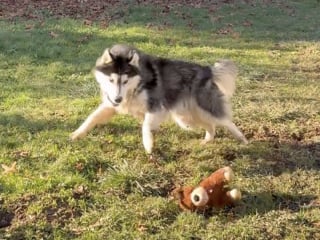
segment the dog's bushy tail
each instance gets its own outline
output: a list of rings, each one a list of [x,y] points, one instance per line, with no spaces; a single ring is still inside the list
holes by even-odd
[[[218,60],[212,68],[213,76],[213,80],[217,85],[221,91],[225,94],[226,97],[230,98],[234,94],[235,88],[235,81],[237,76],[238,70],[236,66],[233,61],[229,60]]]

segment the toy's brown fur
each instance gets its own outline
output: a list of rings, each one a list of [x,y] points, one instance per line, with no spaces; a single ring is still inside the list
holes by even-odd
[[[232,205],[241,198],[241,194],[239,190],[234,189],[231,191],[229,191],[228,184],[232,179],[233,175],[231,168],[225,167],[218,170],[213,173],[207,178],[201,181],[198,187],[193,187],[189,186],[185,187],[180,187],[174,191],[174,195],[179,201],[179,205],[182,209],[194,211],[198,209],[204,209],[210,207],[220,208],[226,206]],[[195,189],[203,187],[207,195],[208,199],[205,204],[200,206],[196,206],[192,200],[192,194]]]

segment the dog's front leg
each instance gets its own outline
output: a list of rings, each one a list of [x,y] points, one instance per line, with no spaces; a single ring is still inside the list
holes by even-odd
[[[78,129],[71,134],[71,140],[76,140],[85,137],[89,131],[93,128],[98,124],[102,124],[108,122],[115,113],[115,109],[111,107],[103,105],[102,103],[93,113],[91,113],[88,117]]]
[[[152,152],[153,144],[154,140],[153,139],[153,135],[152,130],[157,130],[160,125],[165,118],[166,115],[164,111],[160,111],[162,112],[151,113],[147,112],[145,115],[142,127],[142,132],[143,144],[145,149],[148,154],[151,154]]]

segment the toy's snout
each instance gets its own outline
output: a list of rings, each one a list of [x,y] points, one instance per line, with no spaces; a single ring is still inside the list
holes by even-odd
[[[191,200],[193,204],[197,207],[201,207],[206,205],[208,203],[209,199],[209,197],[204,187],[198,187],[194,189],[191,194]]]

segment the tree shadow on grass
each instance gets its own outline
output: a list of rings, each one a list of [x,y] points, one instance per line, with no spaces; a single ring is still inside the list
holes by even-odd
[[[254,214],[255,210],[256,211],[261,213],[266,212],[273,210],[288,210],[294,212],[298,212],[304,208],[312,207],[313,200],[317,199],[316,195],[292,194],[281,193],[275,192],[268,192],[248,193],[244,192],[243,204],[246,213],[250,213]]]
[[[63,229],[66,224],[73,220],[82,216],[82,212],[78,206],[71,206],[67,199],[65,198],[53,195],[51,200],[55,203],[51,206],[43,207],[37,214],[32,217],[28,214],[28,209],[33,203],[41,201],[41,197],[31,194],[24,194],[17,199],[16,201],[10,202],[6,208],[0,208],[0,233],[9,233],[6,239],[29,239],[30,235],[34,238],[42,238],[47,239],[48,236],[52,236],[56,229]],[[86,197],[84,192],[81,192],[81,196],[77,195],[76,196],[74,191],[73,199],[77,199]],[[74,233],[68,230],[64,230],[62,234],[66,234],[66,237],[71,237]],[[38,225],[39,219],[43,224]],[[87,197],[86,200],[91,201]]]
[[[10,234],[9,236],[3,239],[10,240],[15,240],[36,239],[53,239],[52,236],[54,236],[54,232],[58,229],[60,229],[59,231],[65,238],[66,239],[72,239],[77,237],[77,234],[73,232],[70,230],[61,230],[61,227],[55,227],[53,226],[49,223],[44,224],[40,226],[37,226],[33,223],[25,223],[11,229],[10,230]],[[0,229],[0,233],[1,235],[1,231]]]
[[[53,63],[62,62],[65,66],[72,65],[78,70],[87,71],[89,72],[95,64],[97,57],[101,55],[104,49],[111,46],[116,43],[123,42],[130,44],[148,42],[148,37],[127,34],[125,26],[123,29],[123,34],[111,34],[106,37],[99,35],[94,30],[90,33],[83,33],[65,30],[55,30],[56,37],[50,37],[51,29],[52,26],[41,30],[37,29],[31,32],[27,32],[22,30],[8,31],[4,31],[0,36],[0,40],[3,40],[0,47],[8,62],[14,62],[21,61],[21,57],[27,57],[32,64],[45,66]],[[24,38],[24,42],[20,40]],[[75,26],[80,27],[75,24]],[[43,37],[47,35],[48,37]]]
[[[0,31],[0,51],[3,57],[0,67],[6,70],[3,74],[2,80],[0,84],[5,89],[12,87],[16,93],[25,93],[36,98],[45,98],[68,97],[72,96],[80,98],[98,92],[94,87],[95,81],[91,71],[95,64],[96,59],[101,55],[104,49],[111,46],[116,43],[122,42],[131,44],[149,41],[147,37],[135,36],[131,36],[125,33],[125,28],[122,35],[112,34],[108,37],[100,36],[97,32],[89,33],[82,33],[70,31],[53,30],[54,26],[37,29],[33,31],[15,30],[6,30]],[[24,78],[19,80],[19,74],[16,73],[20,71],[24,72]],[[53,31],[58,37],[50,37]],[[91,75],[90,79],[86,79],[85,75]],[[7,99],[4,94],[0,99]],[[12,94],[9,90],[7,94]]]
[[[127,117],[121,117],[121,119],[117,118],[112,120],[112,121],[98,127],[97,130],[97,131],[102,130],[106,131],[107,133],[108,134],[116,136],[122,136],[127,134],[131,135],[135,135],[141,132],[141,124],[135,121],[135,119],[131,117],[125,118]]]
[[[278,176],[285,172],[292,172],[297,169],[308,170],[320,170],[320,143],[305,143],[297,141],[293,141],[292,143],[280,143],[276,140],[274,141],[271,140],[267,141],[261,141],[252,143],[247,148],[240,150],[239,155],[248,155],[250,160],[250,168],[246,171],[246,175],[250,176],[260,174],[265,175]]]
[[[209,45],[229,49],[240,49],[261,48],[265,45],[258,42],[272,41],[276,43],[280,41],[315,41],[319,39],[318,32],[314,30],[318,25],[317,11],[318,3],[308,3],[304,5],[291,3],[282,4],[272,3],[254,5],[239,3],[233,3],[228,7],[221,9],[213,14],[206,9],[180,7],[170,9],[164,14],[164,9],[158,6],[132,6],[124,9],[124,16],[118,21],[112,22],[118,28],[113,33],[111,28],[104,30],[110,32],[107,37],[103,36],[96,26],[92,26],[92,31],[86,31],[78,32],[74,29],[82,28],[83,23],[67,19],[63,21],[68,21],[62,29],[56,26],[64,22],[47,18],[54,22],[45,24],[39,22],[26,29],[25,22],[17,20],[13,23],[8,23],[19,27],[13,31],[9,30],[2,30],[0,37],[0,49],[6,58],[15,61],[24,56],[39,64],[48,64],[54,62],[61,62],[74,65],[81,69],[90,70],[96,59],[101,53],[103,49],[116,43],[123,42],[131,44],[144,43],[152,43],[156,46],[163,45],[166,41],[159,43],[159,35],[135,34],[127,34],[129,28],[148,28],[157,32],[177,32],[181,39],[168,40],[166,44],[175,46],[177,42],[188,47],[192,45],[202,46]],[[190,38],[190,32],[193,36],[199,33],[208,33],[213,35],[215,40],[208,43]],[[310,21],[306,22],[305,13],[309,14]],[[245,41],[238,41],[234,34],[240,34],[239,38]],[[292,24],[293,19],[300,25]],[[260,5],[264,7],[257,11]],[[286,49],[279,49],[285,52]],[[291,12],[295,12],[294,17]]]
[[[280,143],[276,140],[267,140],[265,141],[259,141],[251,143],[245,148],[240,149],[239,152],[229,152],[225,156],[225,158],[232,161],[238,157],[247,155],[250,162],[248,167],[243,171],[243,175],[249,178],[253,176],[268,176],[271,178],[279,176],[285,173],[293,173],[300,170],[311,171],[320,171],[320,143],[305,143],[297,141],[294,141],[290,143]],[[240,204],[231,210],[234,214],[242,216],[259,213],[262,214],[275,210],[285,210],[295,212],[299,212],[300,210],[315,206],[319,207],[319,202],[314,205],[314,201],[318,202],[318,196],[310,194],[300,194],[295,192],[291,194],[278,192],[271,190],[259,192],[250,192],[243,191],[243,198]],[[290,177],[297,188],[303,189],[307,184],[304,179],[308,177],[306,174],[305,178],[303,175],[301,180],[295,178],[294,176]]]
[[[205,217],[209,218],[218,213],[222,213],[228,215],[232,215],[236,218],[242,218],[249,215],[255,215],[257,214],[262,215],[272,211],[281,211],[298,212],[304,209],[317,208],[319,207],[319,203],[316,195],[291,194],[287,194],[275,192],[262,192],[250,193],[245,191],[241,191],[243,195],[241,201],[234,206],[225,207],[221,209],[208,209],[199,213],[204,215]]]
[[[11,225],[11,221],[12,221],[14,217],[14,213],[11,212],[5,209],[0,208],[0,229],[3,228],[7,227]]]
[[[0,127],[1,125],[8,128],[19,128],[24,131],[26,131],[32,134],[46,130],[63,129],[73,129],[71,128],[75,126],[74,125],[70,123],[67,122],[69,121],[64,121],[57,119],[51,120],[39,119],[35,120],[29,119],[21,114],[17,114],[17,113],[12,114],[0,113]]]

